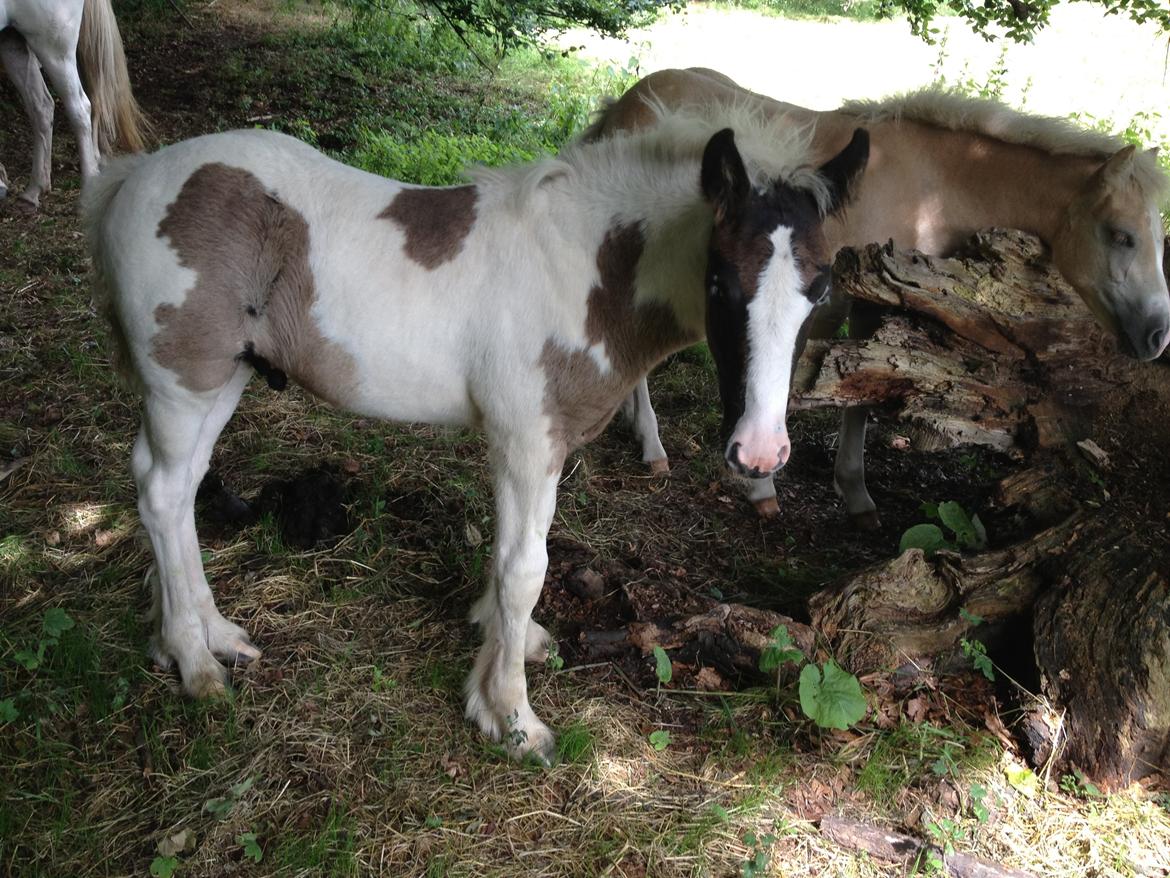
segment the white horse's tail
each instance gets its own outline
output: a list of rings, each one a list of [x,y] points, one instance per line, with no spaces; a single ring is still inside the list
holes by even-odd
[[[99,153],[104,156],[114,151],[138,152],[144,148],[151,127],[132,94],[122,42],[110,0],[85,0],[77,50],[79,73],[92,106],[92,124]]]
[[[142,153],[118,157],[106,163],[100,174],[85,185],[80,199],[80,211],[91,257],[93,270],[91,297],[95,309],[109,322],[112,340],[111,361],[117,372],[132,389],[140,390],[140,383],[133,369],[126,338],[114,306],[114,281],[108,269],[102,225],[111,204],[129,175],[148,157]]]

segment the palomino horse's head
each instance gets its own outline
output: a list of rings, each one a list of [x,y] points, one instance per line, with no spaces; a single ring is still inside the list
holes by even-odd
[[[822,230],[823,219],[843,206],[868,161],[869,134],[859,128],[848,146],[818,170],[823,190],[816,192],[779,180],[753,187],[729,128],[713,136],[704,153],[701,178],[704,194],[714,209],[715,221],[709,250],[706,317],[708,342],[716,363],[722,403],[725,457],[733,472],[754,478],[773,473],[787,462],[791,449],[786,423],[787,398],[799,330],[815,305],[829,293],[831,252]]]
[[[1072,200],[1052,244],[1054,262],[1104,326],[1114,332],[1125,352],[1143,361],[1159,357],[1170,340],[1170,296],[1162,268],[1164,240],[1160,214],[1150,190],[1161,189],[1153,161],[1154,151],[1141,155],[1128,145],[1104,162]]]

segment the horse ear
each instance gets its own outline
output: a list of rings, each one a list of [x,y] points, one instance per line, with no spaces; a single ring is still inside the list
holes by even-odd
[[[701,168],[701,184],[704,195],[715,211],[715,220],[718,224],[738,212],[750,193],[750,182],[742,159],[734,141],[734,131],[727,127],[713,135],[704,149]]]
[[[1132,171],[1134,159],[1136,154],[1136,147],[1132,145],[1127,145],[1114,154],[1105,162],[1100,170],[1102,178],[1108,182],[1113,182],[1128,178]]]
[[[868,162],[869,154],[869,136],[866,129],[858,128],[854,132],[849,144],[840,152],[820,167],[819,172],[829,186],[831,199],[826,214],[835,212],[851,199]]]

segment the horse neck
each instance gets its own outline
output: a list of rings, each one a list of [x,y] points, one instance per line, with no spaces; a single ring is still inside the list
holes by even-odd
[[[899,247],[912,247],[933,254],[949,253],[975,232],[995,225],[1031,232],[1050,245],[1071,202],[1101,162],[1084,156],[1055,155],[1037,148],[1008,143],[984,135],[949,130],[911,121],[886,121],[871,125],[871,157],[857,199],[832,232],[838,246],[893,239]],[[855,117],[845,126],[840,121],[820,127],[819,136],[842,138],[842,128],[856,124]]]
[[[588,236],[600,242],[598,269],[605,276],[601,253],[617,234],[634,240],[624,258],[637,260],[631,268],[636,279],[631,306],[642,311],[669,309],[681,334],[689,338],[701,337],[705,329],[704,286],[708,246],[713,222],[710,208],[699,189],[699,161],[668,162],[650,161],[605,175],[602,182],[585,183],[583,179],[567,197],[570,203],[566,212],[581,218]]]

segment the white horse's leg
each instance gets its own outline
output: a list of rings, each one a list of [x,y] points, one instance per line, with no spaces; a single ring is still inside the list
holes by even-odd
[[[215,441],[231,415],[253,370],[243,365],[216,394],[188,394],[180,390],[159,394],[149,394],[145,403],[144,422],[132,455],[132,468],[138,485],[140,517],[154,548],[157,567],[152,582],[154,631],[150,653],[164,668],[177,662],[185,691],[197,698],[223,691],[227,673],[219,661],[248,661],[260,655],[242,628],[224,619],[217,609],[203,571],[194,519],[194,498],[200,480],[206,472]]]
[[[555,755],[555,739],[551,730],[535,716],[528,702],[524,661],[534,650],[535,642],[548,636],[530,617],[541,591],[547,566],[546,538],[555,510],[556,490],[562,459],[542,432],[521,436],[513,433],[491,437],[497,512],[497,531],[492,584],[471,610],[471,620],[479,624],[485,638],[466,686],[466,716],[494,740],[502,740],[512,758],[521,759],[530,754],[551,764]]]
[[[669,471],[669,461],[660,439],[657,419],[649,397],[647,378],[643,377],[637,384],[633,392],[624,402],[621,410],[624,417],[630,422],[637,437],[642,444],[642,459],[654,473],[664,473]]]
[[[50,172],[53,112],[53,102],[42,77],[39,63],[29,50],[23,38],[13,32],[0,35],[0,61],[20,96],[32,129],[33,151],[29,184],[19,197],[35,207],[39,204],[40,195],[51,188]],[[6,192],[8,183],[0,167],[0,187]]]
[[[78,144],[81,176],[84,183],[93,178],[98,172],[99,158],[91,120],[91,104],[81,85],[76,62],[77,34],[73,33],[63,57],[52,52],[38,55],[45,73],[62,101],[73,132]]]

